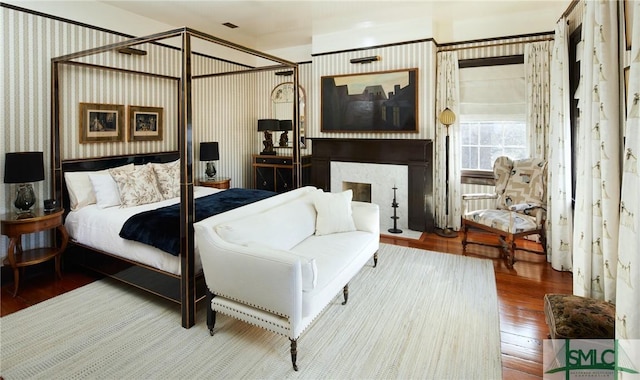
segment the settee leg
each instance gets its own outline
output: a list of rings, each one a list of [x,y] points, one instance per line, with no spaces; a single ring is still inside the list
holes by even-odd
[[[376,251],[373,256],[374,264],[373,268],[374,267],[375,268],[377,267],[378,257],[378,252]]]
[[[348,290],[348,285],[349,284],[345,285],[343,289],[344,301],[342,304],[342,305],[346,305],[348,300],[349,288]]]
[[[207,324],[209,331],[210,335],[213,336],[214,334],[214,329],[216,318],[216,312],[212,310],[211,303],[212,300],[215,296],[207,287],[206,292],[207,314]]]
[[[290,338],[291,343],[291,347],[290,349],[292,362],[294,371],[298,371],[298,368],[296,363],[297,359],[297,340],[293,339]]]

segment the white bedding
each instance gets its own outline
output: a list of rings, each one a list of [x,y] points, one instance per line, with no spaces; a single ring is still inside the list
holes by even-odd
[[[141,263],[173,274],[180,275],[181,271],[180,257],[172,255],[154,247],[141,243],[121,238],[118,234],[126,220],[137,213],[179,203],[180,197],[154,203],[126,208],[115,207],[101,208],[94,204],[89,205],[69,213],[65,222],[65,226],[71,238],[77,242],[93,248]],[[195,186],[194,191],[194,198],[200,197],[215,193],[223,190],[212,188]],[[194,269],[197,273],[202,268],[196,244]]]

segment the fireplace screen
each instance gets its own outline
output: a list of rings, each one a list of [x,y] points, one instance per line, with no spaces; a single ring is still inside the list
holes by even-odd
[[[371,183],[366,183],[350,182],[344,181],[342,184],[343,191],[351,189],[353,192],[353,196],[352,200],[355,201],[366,202],[371,203]]]

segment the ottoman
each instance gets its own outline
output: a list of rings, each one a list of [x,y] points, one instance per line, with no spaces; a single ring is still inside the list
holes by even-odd
[[[615,305],[606,301],[567,294],[546,294],[544,297],[544,307],[545,319],[550,331],[549,335],[551,339],[615,339]]]

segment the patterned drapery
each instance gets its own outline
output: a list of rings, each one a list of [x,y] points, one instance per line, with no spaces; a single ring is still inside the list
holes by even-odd
[[[547,249],[547,258],[554,269],[562,271],[572,271],[572,237],[573,223],[571,171],[572,167],[570,109],[570,99],[573,94],[568,93],[569,85],[569,63],[567,26],[566,19],[562,18],[555,26],[555,36],[550,67],[550,108],[548,138],[548,143],[547,219],[546,223]]]
[[[640,187],[640,170],[638,159],[640,152],[640,27],[640,1],[628,2],[632,7],[631,11],[633,19],[633,31],[628,31],[632,36],[632,44],[627,99],[627,113],[625,133],[625,144],[623,154],[622,181],[620,208],[619,247],[617,266],[616,299],[616,339],[640,339]]]
[[[537,158],[547,158],[548,141],[547,141],[549,121],[550,93],[550,51],[551,41],[544,41],[542,42],[529,43],[525,45],[524,63],[525,73],[526,95],[526,120],[529,139],[529,156]]]
[[[436,93],[436,104],[435,137],[434,148],[435,152],[434,167],[434,185],[435,223],[437,227],[444,228],[449,227],[456,231],[460,229],[461,223],[461,143],[459,121],[459,72],[457,51],[437,52],[437,79],[438,87]],[[445,145],[447,133],[447,127],[438,120],[440,113],[447,107],[453,111],[456,116],[455,122],[448,127],[450,145],[449,150],[449,191],[446,195],[446,168]],[[448,221],[446,210],[447,200],[449,204]]]
[[[584,46],[580,69],[581,75],[578,93],[579,101],[578,156],[573,242],[573,290],[576,295],[616,302],[616,274],[618,258],[618,234],[620,207],[620,100],[618,46],[618,2],[598,1],[586,1],[584,11],[582,30],[582,42]]]

